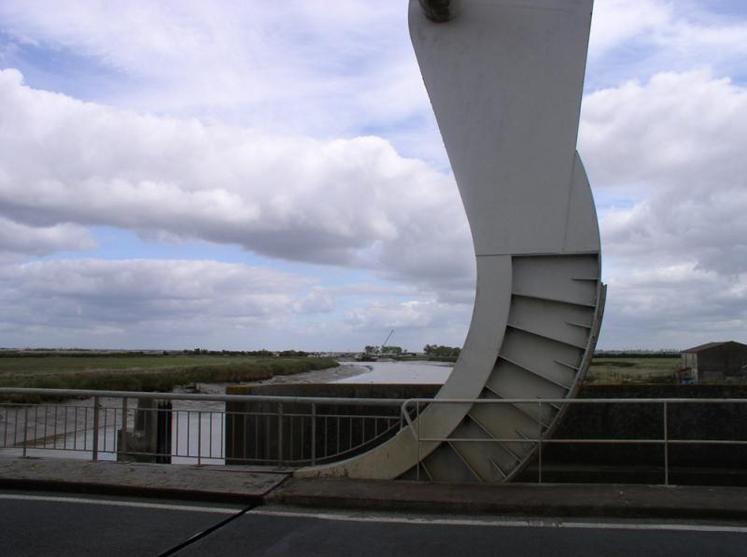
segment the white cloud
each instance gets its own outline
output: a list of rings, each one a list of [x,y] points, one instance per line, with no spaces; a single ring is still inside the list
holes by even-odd
[[[744,72],[747,68],[745,57],[747,53],[747,20],[718,13],[718,7],[708,2],[689,0],[602,0],[595,3],[590,44],[591,82],[619,82],[621,78],[633,76],[647,77],[663,70],[681,71],[704,67],[723,72]]]
[[[606,54],[610,50],[632,39],[643,35],[656,33],[664,27],[671,25],[674,17],[674,8],[671,2],[656,0],[602,0],[595,3],[590,42],[590,52],[592,56],[598,57]]]
[[[581,150],[589,168],[591,180],[602,197],[609,191],[629,196],[631,204],[603,210],[601,224],[609,284],[608,304],[603,344],[620,346],[622,338],[627,346],[676,347],[721,338],[743,338],[747,323],[747,161],[743,153],[747,138],[747,89],[726,79],[713,77],[708,71],[657,74],[645,83],[633,82],[591,94],[585,99],[581,131]]]
[[[234,244],[271,257],[385,270],[391,275],[442,285],[470,273],[471,251],[465,218],[453,179],[436,172],[420,161],[400,157],[388,142],[376,137],[323,141],[300,137],[267,136],[245,129],[122,111],[23,86],[19,72],[8,70],[0,72],[0,124],[0,211],[5,218],[30,226],[50,226],[70,222],[86,225],[108,225],[146,233],[166,233],[176,237]]]
[[[399,302],[377,302],[360,306],[345,313],[345,323],[350,327],[367,333],[371,339],[376,334],[380,335],[390,330],[395,330],[394,344],[400,344],[420,350],[429,338],[438,338],[439,343],[461,346],[464,341],[470,317],[471,308],[469,304],[443,302],[431,299],[401,301]],[[381,340],[370,340],[368,344],[380,344]]]
[[[214,116],[253,127],[323,137],[357,134],[361,126],[389,125],[395,117],[409,118],[413,112],[428,112],[428,103],[407,36],[406,5],[396,2],[373,4],[365,0],[348,0],[336,3],[333,9],[323,0],[289,0],[279,3],[193,2],[154,2],[135,0],[117,4],[76,0],[67,1],[64,9],[52,9],[47,1],[4,1],[0,6],[0,25],[15,42],[69,53],[91,62],[91,71],[120,74],[119,88],[107,87],[90,92],[93,99],[129,108],[181,115]]]
[[[74,224],[66,223],[45,227],[26,226],[0,216],[0,253],[39,255],[46,255],[63,250],[71,250],[75,251],[92,249],[96,247],[96,243],[85,228]]]
[[[5,342],[24,340],[37,345],[74,334],[80,345],[120,345],[156,347],[166,339],[169,346],[183,346],[191,340],[199,344],[201,339],[209,339],[214,346],[258,346],[258,339],[269,340],[292,321],[330,308],[294,302],[316,296],[313,282],[305,278],[267,269],[210,261],[107,260],[87,259],[83,260],[54,260],[6,264],[0,270],[0,328]]]
[[[617,88],[596,92],[585,99],[581,132],[581,145],[594,185],[628,192],[637,201],[632,207],[614,209],[604,214],[602,227],[607,253],[636,260],[638,265],[651,265],[661,260],[694,262],[704,269],[729,274],[747,272],[747,168],[743,152],[747,139],[747,90],[724,79],[716,79],[706,72],[658,74],[645,84],[630,82]]]
[[[430,339],[457,344],[463,341],[470,309],[468,305],[442,303],[409,289],[388,289],[361,284],[332,289],[299,275],[239,264],[182,260],[124,260],[78,259],[74,260],[8,261],[0,268],[0,335],[5,346],[55,346],[153,348],[189,348],[195,346],[216,348],[249,349],[262,347],[349,350],[375,342],[392,327],[396,329],[397,343],[416,350]],[[401,296],[410,297],[409,301],[392,301]],[[345,309],[338,312],[341,299]]]
[[[646,269],[646,263],[635,268],[617,264],[609,274],[609,291],[607,312],[601,343],[618,348],[681,348],[715,340],[746,340],[744,332],[747,328],[747,275],[726,275],[704,270],[686,261],[670,265],[662,264]]]
[[[581,147],[589,160],[590,168],[598,182],[605,186],[629,187],[645,180],[690,188],[689,183],[707,181],[711,183],[736,177],[745,163],[738,155],[742,150],[740,145],[747,137],[747,91],[726,78],[716,78],[708,71],[658,73],[645,83],[631,81],[616,87],[594,92],[584,99],[581,129]]]

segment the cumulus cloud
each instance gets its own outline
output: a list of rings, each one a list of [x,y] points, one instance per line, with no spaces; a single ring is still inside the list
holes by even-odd
[[[89,250],[95,248],[96,244],[87,229],[78,225],[67,223],[44,227],[26,226],[5,218],[0,217],[0,253],[36,255],[46,255],[64,250],[78,251],[83,250]]]
[[[642,35],[657,33],[663,28],[671,24],[674,17],[674,6],[669,2],[658,0],[605,0],[595,3],[590,44],[590,51],[593,56],[598,57],[604,55],[610,50],[629,40]]]
[[[104,87],[89,92],[88,98],[127,107],[183,115],[219,116],[261,128],[327,137],[356,134],[360,126],[390,125],[393,119],[406,118],[429,107],[407,36],[406,9],[400,2],[374,3],[364,0],[345,0],[329,10],[329,4],[320,0],[288,0],[281,3],[215,1],[208,4],[196,2],[157,3],[141,0],[112,4],[73,0],[66,2],[64,10],[49,9],[48,2],[6,0],[0,6],[0,26],[21,50],[29,45],[67,51],[91,62],[91,71],[102,74],[106,83],[111,73],[125,78],[117,80],[119,87]]]
[[[167,338],[170,346],[183,346],[186,338],[200,344],[200,339],[208,339],[218,346],[257,346],[257,338],[270,339],[269,333],[286,327],[290,320],[330,310],[330,304],[304,303],[320,298],[313,282],[305,278],[268,269],[211,261],[106,260],[89,259],[85,260],[55,260],[10,263],[0,268],[0,327],[4,340],[23,339],[34,344],[75,334],[83,345],[112,342],[152,347]]]
[[[652,266],[646,269],[645,264],[633,269],[615,265],[609,276],[608,311],[603,333],[606,342],[613,347],[640,348],[682,348],[713,340],[734,339],[744,341],[743,333],[747,324],[747,277],[734,275],[729,276],[695,267],[686,260],[677,264]]]
[[[300,137],[269,136],[240,128],[126,112],[27,87],[16,70],[0,71],[0,124],[0,211],[4,217],[27,226],[55,226],[69,221],[84,225],[107,225],[143,232],[161,232],[184,238],[239,245],[248,250],[277,258],[379,269],[412,280],[446,282],[469,273],[470,246],[466,222],[454,181],[417,160],[402,158],[387,141],[374,137],[324,141]]]
[[[264,347],[282,349],[290,346],[307,349],[347,350],[375,342],[391,328],[396,328],[397,344],[418,350],[427,339],[438,338],[440,342],[458,344],[463,341],[469,314],[469,305],[443,303],[410,288],[401,287],[389,288],[361,283],[332,289],[304,276],[240,264],[198,260],[79,260],[6,261],[0,269],[0,335],[4,345],[148,348],[181,348],[202,347],[244,349]],[[396,301],[406,296],[409,301]]]
[[[706,71],[658,74],[645,82],[633,81],[591,94],[585,99],[581,130],[581,148],[600,197],[625,195],[629,202],[602,210],[603,245],[609,263],[606,274],[610,285],[604,341],[617,346],[625,338],[628,346],[675,347],[713,339],[738,337],[747,327],[747,192],[747,159],[742,155],[747,138],[747,89],[724,78],[717,78]]]
[[[699,2],[695,0],[604,0],[595,3],[590,44],[590,80],[591,84],[606,83],[618,84],[621,79],[633,77],[648,77],[665,69],[672,71],[685,71],[704,66],[726,74],[739,74],[747,70],[747,22],[727,12],[728,3]],[[735,5],[733,9],[736,13],[742,8]]]
[[[612,209],[603,216],[604,247],[613,255],[638,259],[639,264],[656,264],[656,260],[695,262],[700,268],[724,274],[737,274],[747,272],[747,200],[747,161],[742,153],[747,139],[747,89],[703,71],[678,74],[660,74],[645,83],[629,82],[617,88],[595,92],[585,100],[581,137],[593,182],[600,187],[626,191],[635,201],[632,206]]]
[[[420,300],[411,300],[399,302],[379,302],[366,304],[346,312],[344,318],[345,324],[353,329],[376,334],[393,329],[397,335],[395,344],[401,343],[407,346],[413,346],[420,351],[424,339],[438,338],[440,343],[462,346],[470,317],[471,308],[469,304],[445,302],[428,298]]]

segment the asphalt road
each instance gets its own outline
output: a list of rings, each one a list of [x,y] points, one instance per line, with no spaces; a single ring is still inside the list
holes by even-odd
[[[421,519],[378,518],[359,514],[340,518],[317,518],[310,516],[274,516],[255,511],[241,516],[216,532],[192,544],[177,554],[181,557],[213,555],[232,556],[389,556],[459,556],[470,557],[502,555],[514,557],[533,556],[571,557],[658,556],[744,556],[747,551],[747,528],[742,532],[683,529],[643,529],[657,526],[652,524],[637,525],[629,524],[600,527],[587,523],[574,527],[516,521],[480,522]]]
[[[3,557],[30,556],[83,556],[126,557],[159,555],[241,512],[241,508],[228,505],[213,506],[200,504],[157,500],[47,494],[1,491],[0,496],[0,553]]]
[[[746,555],[747,549],[747,527],[728,525],[658,524],[650,522],[628,522],[593,524],[588,520],[573,522],[434,516],[377,515],[370,513],[312,513],[265,507],[250,510],[228,505],[208,505],[170,501],[47,494],[0,492],[0,552],[3,556],[102,555],[106,557],[173,554],[180,556],[383,556],[457,555],[564,556],[716,556]]]

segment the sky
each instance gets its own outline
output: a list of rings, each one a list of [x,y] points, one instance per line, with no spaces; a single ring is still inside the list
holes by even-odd
[[[426,344],[462,345],[468,328],[474,296],[475,262],[465,215],[409,40],[405,0],[361,0],[213,1],[3,0],[0,4],[0,347],[24,347],[360,350],[366,344],[381,344],[393,328],[391,343],[418,351]],[[588,171],[600,220],[607,302],[599,349],[677,349],[713,340],[747,341],[747,3],[741,0],[596,0],[582,110],[578,148]]]

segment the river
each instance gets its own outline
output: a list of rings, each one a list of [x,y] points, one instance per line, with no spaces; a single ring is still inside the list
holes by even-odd
[[[408,384],[441,384],[445,382],[451,372],[453,364],[449,363],[420,361],[379,361],[375,362],[340,362],[342,367],[350,367],[366,370],[351,376],[335,381],[341,383],[385,383]]]

